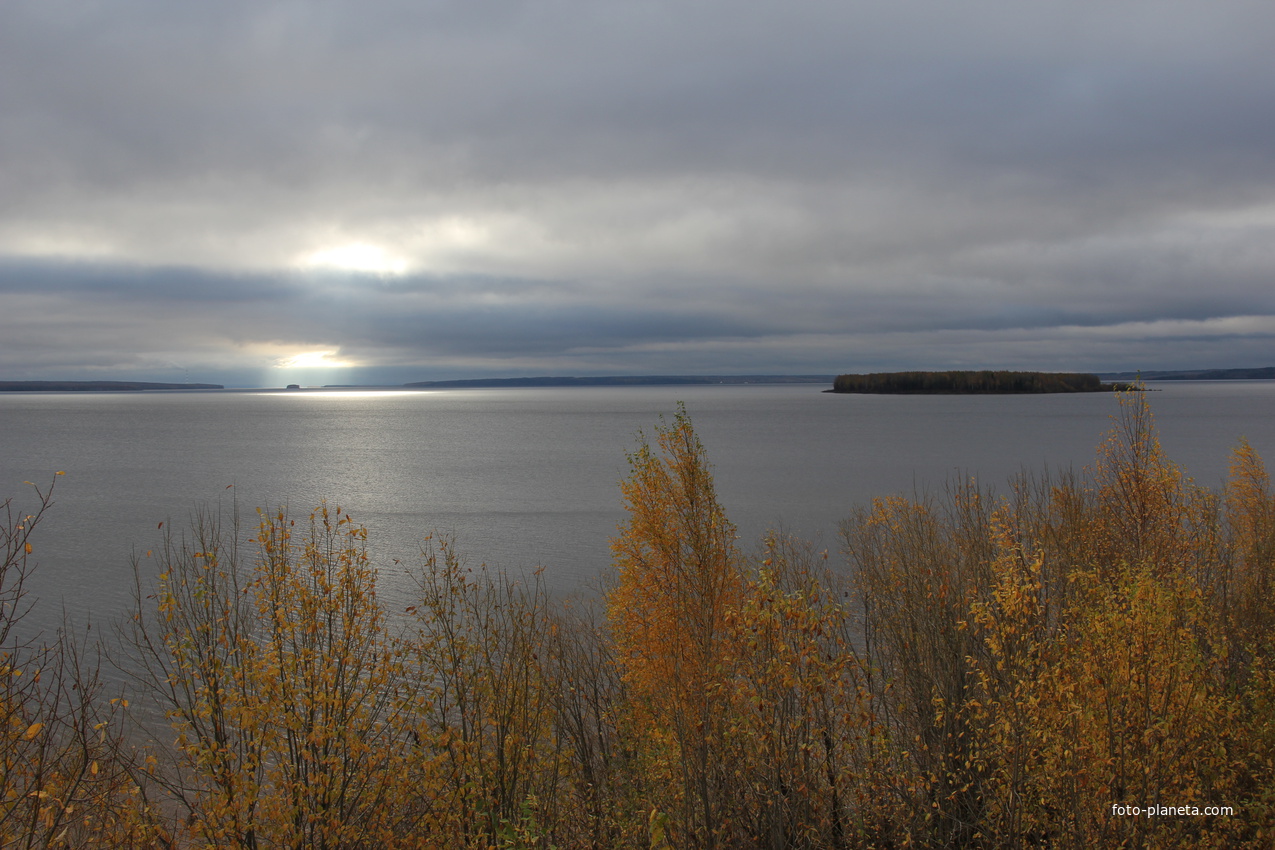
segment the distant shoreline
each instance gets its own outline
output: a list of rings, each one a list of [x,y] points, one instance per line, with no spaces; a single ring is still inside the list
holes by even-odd
[[[921,380],[930,384],[921,388],[836,389],[834,381],[847,376],[821,375],[726,375],[550,376],[460,379],[412,382],[401,384],[328,384],[301,388],[291,384],[287,389],[332,390],[423,390],[483,388],[553,388],[586,387],[747,385],[834,385],[829,393],[958,394],[1011,394],[1057,392],[1093,392],[1124,388],[1136,381],[1157,382],[1252,380],[1275,380],[1275,367],[1228,369],[1083,373],[964,371],[923,371],[880,373],[852,376],[859,379],[876,376],[873,380],[880,384],[883,376],[928,376]],[[0,381],[0,392],[128,392],[151,391],[205,391],[228,390],[223,384],[132,381],[23,380],[19,381]],[[1020,376],[1020,386],[957,387],[952,380],[934,376],[989,375]],[[1064,388],[1040,388],[1067,375],[1084,377],[1081,384]],[[229,391],[285,390],[283,386],[231,387]],[[1044,376],[1036,380],[1036,387],[1022,383],[1021,376]]]
[[[535,387],[662,386],[728,384],[825,384],[833,380],[833,375],[748,375],[744,376],[613,376],[591,377],[554,377],[550,376],[515,378],[496,378],[414,382],[401,385],[408,388],[433,389],[499,387]]]
[[[158,390],[202,390],[225,389],[221,384],[144,382],[134,381],[0,381],[0,392],[91,392],[95,391],[116,392]]]
[[[1207,370],[1168,370],[1112,373],[1098,373],[1103,380],[1127,381],[1140,379],[1146,381],[1206,381],[1229,380],[1275,380],[1275,366],[1255,368],[1213,369]]]

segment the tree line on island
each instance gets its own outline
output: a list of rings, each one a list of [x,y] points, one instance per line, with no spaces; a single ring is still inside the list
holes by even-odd
[[[981,370],[977,371],[907,371],[901,372],[837,375],[830,392],[839,393],[917,394],[1014,394],[1099,392],[1132,389],[1129,383],[1105,383],[1095,374]]]
[[[364,530],[340,509],[262,512],[255,533],[241,532],[235,517],[208,511],[137,559],[135,605],[113,643],[92,649],[68,631],[46,646],[15,637],[49,492],[24,513],[6,501],[0,617],[0,840],[21,847],[627,848],[1108,847],[1268,847],[1275,821],[1275,497],[1260,457],[1241,440],[1221,490],[1199,487],[1161,452],[1145,395],[1122,394],[1113,430],[1086,473],[1022,474],[1002,494],[957,481],[939,497],[879,498],[846,518],[835,553],[774,533],[747,554],[716,496],[708,457],[684,409],[638,440],[621,493],[628,514],[612,544],[613,570],[599,602],[553,600],[539,573],[519,577],[467,563],[448,539],[425,539],[410,600],[391,608],[381,595]],[[133,681],[114,693],[98,674],[103,653]],[[1149,807],[1172,806],[1174,816],[1146,817]]]

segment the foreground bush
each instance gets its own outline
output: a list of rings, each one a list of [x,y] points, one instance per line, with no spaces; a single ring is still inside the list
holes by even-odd
[[[1091,480],[1021,478],[1003,500],[964,486],[943,505],[885,500],[859,512],[842,529],[862,608],[865,661],[877,673],[872,702],[901,758],[892,789],[900,805],[893,826],[936,846],[1044,844],[1050,846],[1264,846],[1271,838],[1270,722],[1271,598],[1259,595],[1271,579],[1274,524],[1267,477],[1252,448],[1240,443],[1223,496],[1195,485],[1161,453],[1145,398],[1124,396],[1114,433],[1100,449]],[[1233,806],[1234,816],[1146,817],[1147,808]],[[1143,817],[1113,816],[1113,806],[1138,808]]]
[[[40,642],[24,632],[22,620],[32,606],[24,588],[34,568],[34,531],[51,507],[53,485],[45,490],[34,488],[35,505],[22,511],[9,499],[0,504],[0,676],[0,847],[83,847],[111,843],[126,847],[141,836],[130,813],[138,807],[137,788],[128,774],[120,714],[127,701],[107,692],[100,675],[100,655],[64,627],[49,642]]]

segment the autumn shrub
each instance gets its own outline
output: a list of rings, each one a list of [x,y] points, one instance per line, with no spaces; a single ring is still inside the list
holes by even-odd
[[[46,847],[135,846],[142,838],[133,813],[138,789],[131,781],[122,757],[120,715],[126,704],[119,695],[110,696],[101,674],[101,654],[66,625],[48,643],[26,633],[22,621],[32,605],[25,587],[35,568],[34,532],[52,505],[53,485],[46,489],[34,488],[35,506],[28,511],[18,510],[11,499],[0,504],[0,654],[0,847]]]
[[[629,459],[632,473],[621,485],[628,517],[612,544],[617,574],[607,600],[616,658],[627,692],[623,723],[648,777],[649,807],[669,814],[680,846],[718,847],[732,829],[734,798],[727,792],[732,769],[727,737],[730,714],[730,689],[739,657],[726,625],[729,611],[738,606],[743,585],[742,560],[735,543],[735,531],[718,502],[706,453],[683,408],[672,421],[657,428],[655,447],[643,436]]]
[[[160,570],[149,593],[139,589],[138,605],[127,636],[140,695],[161,711],[169,730],[152,729],[140,781],[166,794],[166,805],[181,808],[182,832],[172,841],[222,847],[295,846],[336,848],[418,846],[430,827],[406,778],[410,750],[406,723],[418,683],[405,675],[402,648],[389,633],[364,545],[365,531],[339,511],[321,507],[298,525],[286,511],[263,515],[256,534],[245,547],[235,526],[223,528],[215,515],[197,517],[188,537],[166,536],[156,558]]]
[[[842,532],[860,630],[858,645],[867,674],[872,710],[880,725],[887,763],[879,790],[890,808],[889,822],[904,834],[914,830],[929,831],[941,843],[965,844],[983,817],[982,767],[973,754],[979,737],[976,717],[963,710],[973,680],[970,659],[982,653],[979,641],[964,626],[970,607],[988,580],[988,495],[968,484],[952,488],[947,504],[896,497],[878,499],[843,523]]]
[[[549,634],[549,662],[550,692],[554,708],[555,733],[563,749],[564,784],[555,841],[561,847],[644,847],[648,846],[650,810],[644,810],[642,801],[648,798],[646,778],[639,769],[638,750],[630,736],[622,733],[622,708],[630,699],[617,662],[605,613],[591,597],[565,599],[555,612]]]
[[[413,672],[423,687],[413,725],[413,736],[423,769],[418,778],[422,792],[429,797],[446,847],[545,847],[564,816],[561,794],[568,775],[567,751],[556,728],[554,680],[549,676],[551,616],[548,594],[538,571],[525,582],[500,572],[466,566],[449,540],[427,541],[416,601],[408,610],[413,624],[408,650]]]
[[[858,588],[861,617],[860,647],[874,685],[868,690],[897,767],[894,779],[882,788],[902,802],[891,829],[930,846],[1262,846],[1270,837],[1270,679],[1266,665],[1271,601],[1260,597],[1271,568],[1269,540],[1275,528],[1261,463],[1245,443],[1237,451],[1224,497],[1196,484],[1163,455],[1144,393],[1122,394],[1112,432],[1088,475],[1021,476],[1003,498],[958,488],[946,502],[881,499],[844,525],[845,550]],[[1113,807],[1232,805],[1235,817],[1130,817],[1113,815]]]
[[[870,675],[854,648],[850,611],[824,559],[799,541],[777,534],[768,535],[757,558],[746,557],[737,546],[735,530],[718,502],[706,453],[683,408],[672,421],[659,424],[654,445],[642,436],[630,459],[631,473],[621,486],[628,515],[612,545],[617,573],[606,600],[615,661],[621,677],[617,735],[634,755],[637,780],[628,784],[646,818],[652,847],[840,847],[881,835],[885,809],[874,785],[888,775],[886,748],[869,706]]]
[[[826,568],[826,553],[816,553],[801,541],[773,533],[764,538],[762,552],[743,589],[739,603],[727,616],[730,639],[740,657],[731,691],[729,739],[736,749],[731,787],[739,806],[733,846],[776,847],[843,847],[854,838],[864,838],[879,827],[876,785],[884,776],[868,700],[868,679],[859,656],[853,651],[852,621],[839,593],[840,585]]]

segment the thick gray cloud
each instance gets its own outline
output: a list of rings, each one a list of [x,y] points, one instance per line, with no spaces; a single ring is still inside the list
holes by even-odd
[[[1275,7],[1257,2],[832,3],[658,2],[70,3],[15,0],[0,11],[0,378],[132,377],[245,383],[390,381],[483,374],[844,371],[871,368],[968,366],[1103,369],[1267,365],[1275,332],[1275,87],[1268,33],[1275,30]]]

